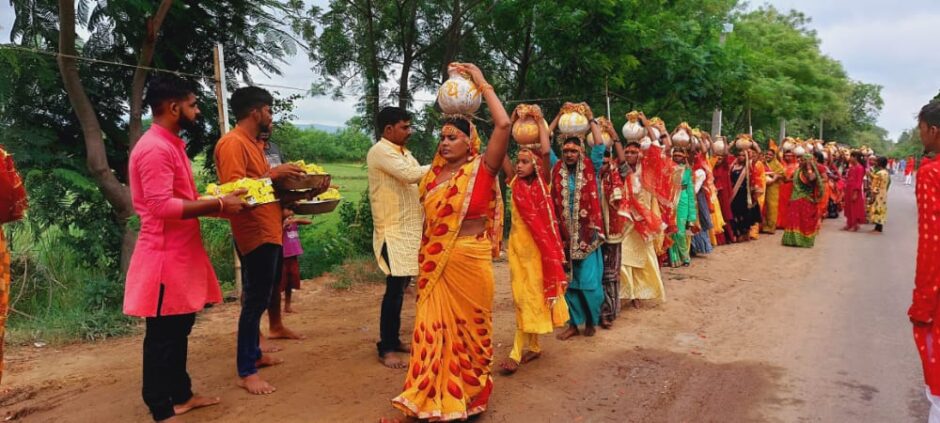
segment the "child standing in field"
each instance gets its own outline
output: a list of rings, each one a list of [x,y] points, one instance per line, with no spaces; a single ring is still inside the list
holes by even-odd
[[[282,276],[280,283],[280,291],[284,293],[285,302],[283,310],[287,313],[294,313],[291,303],[292,297],[292,290],[296,289],[300,289],[300,279],[299,256],[303,254],[302,245],[299,236],[299,225],[307,225],[313,223],[309,219],[295,216],[292,210],[284,209],[283,252],[284,258]]]

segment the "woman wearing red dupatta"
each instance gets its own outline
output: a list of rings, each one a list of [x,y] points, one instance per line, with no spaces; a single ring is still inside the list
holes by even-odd
[[[725,245],[735,242],[733,231],[730,224],[733,219],[733,214],[731,209],[733,185],[731,181],[731,174],[730,167],[735,158],[726,154],[730,147],[726,147],[726,149],[713,158],[712,169],[714,180],[714,184],[717,191],[718,202],[720,206],[723,219],[725,223],[722,233],[717,236],[718,245]]]
[[[561,134],[563,158],[554,164],[552,172],[552,198],[562,240],[571,269],[571,280],[565,295],[569,310],[570,319],[568,328],[557,337],[563,340],[582,334],[577,326],[584,324],[584,336],[593,336],[596,331],[595,326],[600,325],[600,315],[604,299],[602,281],[604,266],[600,247],[605,238],[604,225],[599,193],[600,187],[599,179],[603,164],[605,148],[602,142],[602,133],[587,104],[574,105],[568,102],[561,110],[568,108],[580,109],[590,121],[590,128],[595,144],[589,154],[585,152],[581,135]],[[558,124],[561,112],[549,126],[552,130]]]
[[[393,405],[408,416],[433,421],[463,420],[485,411],[492,388],[490,368],[493,355],[492,329],[493,281],[492,259],[498,251],[501,238],[502,203],[495,177],[506,154],[511,122],[499,99],[478,68],[471,64],[454,63],[451,67],[470,76],[485,100],[492,116],[494,128],[485,153],[480,153],[480,140],[475,127],[467,118],[450,118],[441,129],[442,137],[430,171],[419,186],[426,217],[419,261],[418,293],[411,355],[403,392],[392,400]]]
[[[793,176],[799,167],[799,160],[791,149],[783,152],[783,166],[784,168],[783,181],[780,186],[778,195],[780,200],[778,204],[777,215],[777,226],[785,228],[788,224],[788,212],[789,200],[792,194],[794,186]]]
[[[860,225],[866,222],[866,201],[864,191],[864,183],[865,169],[861,163],[862,157],[861,153],[857,152],[853,152],[850,157],[849,164],[850,162],[845,188],[845,209],[846,225],[842,230],[857,231]]]
[[[652,175],[662,171],[671,174],[671,161],[663,157],[662,148],[657,145],[650,145],[646,151],[641,153],[642,145],[633,141],[624,147],[624,196],[618,213],[627,220],[627,227],[621,250],[621,266],[620,273],[621,285],[620,300],[632,302],[636,308],[642,300],[665,300],[665,293],[655,247],[655,240],[662,237],[667,225],[664,221],[659,205],[657,181],[663,179]],[[649,123],[641,113],[643,125],[649,128]]]
[[[520,365],[539,358],[541,354],[538,335],[551,333],[555,328],[564,326],[569,318],[567,306],[563,297],[568,280],[564,268],[565,257],[560,236],[555,225],[555,217],[548,185],[544,182],[549,177],[547,164],[550,147],[548,128],[539,124],[539,144],[521,147],[515,167],[505,158],[503,168],[506,175],[514,175],[510,180],[512,227],[509,237],[508,258],[510,269],[512,291],[516,314],[516,332],[512,349],[507,360],[500,365],[504,373],[511,374],[517,371]],[[530,116],[534,117],[536,122],[542,122],[541,111],[535,106],[521,105],[513,115],[513,120]],[[518,113],[521,108],[523,116]]]

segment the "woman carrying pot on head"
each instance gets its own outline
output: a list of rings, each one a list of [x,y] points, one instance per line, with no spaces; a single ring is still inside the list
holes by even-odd
[[[541,110],[536,106],[528,106],[526,116],[520,116],[518,106],[512,120],[532,118],[538,126],[538,144],[521,146],[514,167],[508,157],[504,160],[503,170],[506,175],[511,192],[511,213],[512,223],[508,244],[508,259],[510,270],[512,294],[516,318],[516,331],[512,348],[508,358],[499,365],[503,373],[508,375],[516,372],[520,366],[539,358],[542,354],[539,342],[539,334],[551,334],[555,328],[565,326],[569,318],[567,304],[563,296],[569,280],[564,268],[565,257],[560,236],[557,229],[548,181],[550,177],[549,156],[551,150],[549,130],[542,120]]]
[[[454,63],[452,67],[470,77],[482,95],[492,116],[494,129],[485,152],[481,151],[481,142],[474,124],[467,118],[456,117],[445,119],[438,148],[430,171],[418,185],[426,217],[420,251],[417,302],[411,354],[403,392],[391,402],[408,417],[443,421],[464,419],[485,411],[493,386],[490,370],[493,353],[492,329],[493,279],[492,260],[499,251],[502,229],[502,202],[496,177],[507,151],[511,122],[501,102],[481,71],[474,64]]]
[[[782,245],[787,246],[810,248],[814,246],[815,239],[820,227],[820,209],[818,205],[823,198],[823,193],[825,188],[824,181],[816,161],[811,153],[806,153],[800,157],[798,167],[793,176],[793,188],[787,209],[789,214],[787,218],[787,225],[782,240]]]
[[[754,224],[759,223],[761,219],[760,209],[756,199],[751,193],[753,168],[749,158],[748,149],[739,148],[736,154],[736,161],[730,166],[730,174],[732,186],[731,197],[732,218],[730,223],[734,237],[738,242],[749,240],[751,228]]]
[[[602,129],[593,118],[593,114],[588,105],[567,103],[561,110],[575,110],[586,119],[595,144],[586,152],[583,132],[572,132],[561,125],[563,115],[574,116],[573,112],[560,113],[549,127],[553,131],[557,126],[563,133],[559,135],[562,146],[562,156],[559,160],[552,151],[552,198],[559,231],[569,264],[570,282],[565,297],[568,304],[570,318],[567,329],[556,336],[563,341],[578,335],[593,336],[596,332],[595,327],[600,324],[600,316],[605,297],[602,282],[604,267],[601,245],[605,240],[605,231],[599,192],[601,188],[600,181],[605,149],[602,139]],[[584,326],[583,332],[578,328]]]
[[[698,211],[691,167],[689,166],[688,149],[676,147],[672,149],[672,157],[675,164],[675,182],[679,188],[674,205],[677,232],[672,235],[673,243],[669,250],[669,262],[672,267],[689,266],[691,262],[691,234],[699,232]]]

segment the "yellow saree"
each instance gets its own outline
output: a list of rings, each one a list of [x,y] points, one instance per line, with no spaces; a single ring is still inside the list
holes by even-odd
[[[419,186],[426,215],[424,231],[419,257],[418,295],[412,349],[403,392],[392,400],[393,405],[407,415],[432,421],[445,421],[463,419],[485,411],[493,385],[490,370],[493,354],[492,329],[493,278],[492,259],[499,248],[502,217],[502,203],[498,184],[493,184],[493,199],[490,204],[487,231],[479,236],[458,236],[474,187],[478,172],[485,172],[482,157],[478,156],[479,141],[474,129],[472,149],[473,158],[449,180],[435,186],[434,182],[444,161],[439,155],[435,159],[431,170]]]
[[[562,299],[551,303],[547,302],[544,295],[543,274],[541,255],[539,248],[526,224],[517,211],[516,206],[511,209],[512,223],[512,231],[509,238],[508,247],[508,259],[511,275],[511,284],[518,329],[528,334],[544,334],[551,333],[557,327],[564,327],[569,319],[569,315],[566,302]]]
[[[783,164],[779,160],[775,159],[767,164],[769,169],[768,175],[776,175],[780,177],[777,181],[767,184],[765,196],[766,195],[764,211],[764,221],[762,226],[763,232],[772,233],[776,232],[779,219],[778,211],[779,211],[779,201],[789,201],[789,199],[780,199],[780,190],[785,173]]]

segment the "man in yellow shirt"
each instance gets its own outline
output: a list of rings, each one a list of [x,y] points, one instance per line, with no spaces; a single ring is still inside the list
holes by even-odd
[[[367,157],[369,196],[374,224],[373,247],[378,265],[387,276],[385,293],[382,302],[380,320],[380,340],[377,345],[380,361],[389,368],[405,368],[408,362],[399,357],[397,353],[410,353],[410,345],[401,342],[399,336],[401,321],[400,317],[404,293],[412,278],[418,274],[418,254],[420,246],[424,216],[417,184],[428,171],[430,166],[422,166],[405,147],[411,133],[411,115],[405,110],[395,107],[385,107],[377,116],[378,124],[382,130],[382,138],[370,148]]]

